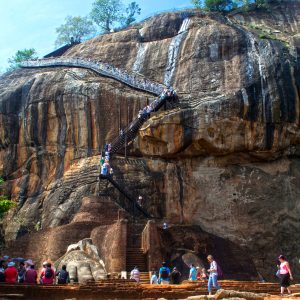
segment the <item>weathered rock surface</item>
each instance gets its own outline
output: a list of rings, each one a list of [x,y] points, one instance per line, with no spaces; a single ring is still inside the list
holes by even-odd
[[[180,108],[154,115],[143,127],[134,143],[131,154],[145,157],[126,160],[119,158],[112,162],[117,180],[135,195],[142,194],[145,200],[144,206],[148,211],[172,224],[197,225],[212,236],[223,239],[220,245],[227,246],[225,240],[238,246],[242,251],[228,253],[228,257],[235,259],[242,265],[245,261],[241,254],[247,252],[249,261],[263,277],[274,280],[274,261],[278,254],[284,253],[288,256],[297,277],[300,271],[296,268],[300,254],[299,241],[300,186],[299,159],[299,102],[300,70],[298,60],[299,53],[300,1],[287,1],[270,12],[235,13],[227,17],[197,12],[164,14],[148,20],[136,27],[99,37],[74,47],[64,55],[100,59],[129,70],[133,69],[156,81],[170,81],[180,96]],[[59,244],[48,249],[46,256],[52,252],[59,258],[69,244],[90,236],[93,229],[103,224],[89,208],[97,204],[83,201],[83,197],[97,193],[98,154],[105,142],[111,142],[153,96],[130,88],[114,80],[100,77],[88,70],[75,68],[19,70],[0,78],[0,172],[8,179],[7,188],[18,207],[3,220],[5,241],[13,241],[24,234],[24,245],[38,222],[48,235],[35,237],[44,242],[46,237],[58,238]],[[192,240],[191,247],[201,246],[201,234],[190,227],[184,229]],[[266,31],[270,35],[275,29],[278,40],[259,38],[260,33]],[[102,238],[108,231],[100,229],[98,233],[98,249]],[[85,221],[90,222],[82,232],[75,232]],[[212,250],[202,249],[203,258]],[[180,243],[174,234],[174,243]],[[236,268],[227,272],[239,272]]]
[[[62,265],[66,265],[68,270],[70,270],[70,278],[73,282],[77,282],[82,283],[89,281],[94,281],[104,279],[107,277],[107,273],[105,269],[105,265],[102,259],[100,258],[97,247],[94,245],[91,239],[84,239],[75,244],[69,245],[66,254],[60,258],[56,263],[56,267],[60,270]]]

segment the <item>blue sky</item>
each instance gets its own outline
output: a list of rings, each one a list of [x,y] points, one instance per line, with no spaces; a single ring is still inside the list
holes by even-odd
[[[0,0],[0,73],[8,67],[7,59],[13,56],[17,50],[28,48],[35,48],[40,57],[50,52],[54,49],[54,44],[56,37],[55,29],[63,23],[66,16],[86,16],[90,12],[92,4],[95,0]],[[182,8],[190,6],[190,0],[135,0],[139,4],[142,9],[142,13],[139,19],[142,19],[152,14],[157,12],[175,8]],[[133,0],[123,0],[125,5],[133,1]]]

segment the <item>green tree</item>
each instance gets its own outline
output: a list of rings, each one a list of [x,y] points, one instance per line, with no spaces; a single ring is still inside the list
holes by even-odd
[[[35,49],[33,48],[28,49],[18,50],[15,55],[11,58],[8,59],[9,66],[8,71],[10,71],[20,67],[20,63],[27,60],[37,58],[37,54]]]
[[[191,0],[191,3],[196,7],[194,8],[200,9],[201,8],[201,4],[200,0]]]
[[[15,206],[15,203],[11,201],[8,197],[4,195],[0,195],[0,218],[2,218],[5,213],[9,211],[9,210]],[[2,188],[1,186],[4,182],[3,178],[1,176],[0,178],[0,190],[2,190]]]
[[[232,8],[233,2],[232,0],[205,0],[204,4],[205,8],[211,11],[224,11],[228,10]]]
[[[122,0],[96,0],[92,5],[92,10],[90,14],[91,17],[94,22],[100,27],[102,31],[106,32],[110,32],[115,24],[121,22],[123,17],[122,15],[123,5],[121,1]]]
[[[71,40],[74,40],[74,42],[80,42],[87,39],[92,37],[95,33],[96,31],[92,21],[85,17],[75,16],[77,17],[68,16],[65,20],[65,24],[63,24],[57,28],[56,27],[56,31],[58,35],[55,44],[56,46],[60,46],[71,42]]]
[[[124,18],[124,24],[126,27],[135,22],[136,20],[136,15],[140,15],[141,13],[141,9],[137,3],[135,2],[131,2],[126,9],[126,14]]]

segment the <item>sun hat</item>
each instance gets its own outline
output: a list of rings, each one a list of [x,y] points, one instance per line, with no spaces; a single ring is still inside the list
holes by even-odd
[[[25,261],[25,263],[31,266],[34,265],[33,261],[30,259],[29,259]]]
[[[43,263],[43,266],[48,264],[47,260],[46,262],[45,260]]]
[[[8,267],[12,267],[16,265],[15,264],[14,262],[9,262],[8,265]]]

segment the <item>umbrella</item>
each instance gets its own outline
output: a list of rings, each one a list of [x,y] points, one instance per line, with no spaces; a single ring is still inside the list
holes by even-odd
[[[26,261],[26,259],[19,257],[15,258],[12,258],[11,261],[16,262],[22,262]]]

